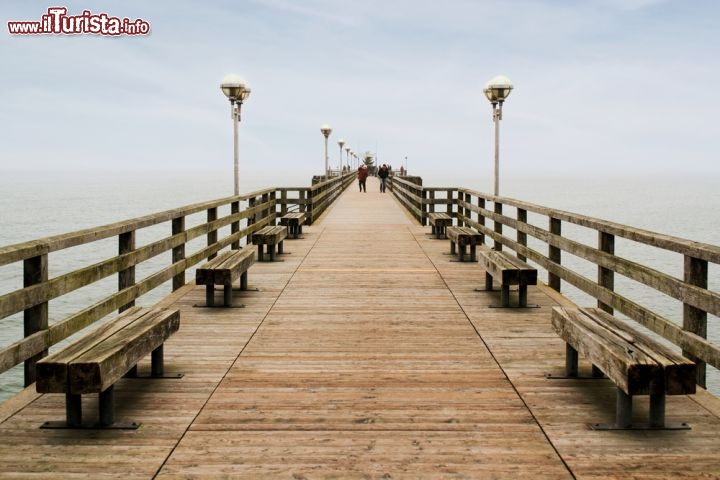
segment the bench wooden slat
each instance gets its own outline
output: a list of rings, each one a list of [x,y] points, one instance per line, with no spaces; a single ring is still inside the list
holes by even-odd
[[[431,226],[431,234],[435,235],[435,237],[439,239],[447,237],[446,233],[446,229],[452,226],[453,220],[451,216],[446,213],[440,213],[432,212],[427,214],[427,217]]]
[[[277,254],[283,254],[283,244],[284,240],[288,235],[287,227],[281,226],[267,226],[252,234],[252,243],[258,246],[258,261],[264,261],[264,246],[267,245],[268,252],[270,255],[270,260],[274,262],[275,256],[275,248],[277,245]]]
[[[664,370],[665,393],[671,395],[694,394],[696,390],[696,364],[662,344],[617,318],[599,309],[584,309],[587,315],[602,323],[614,333],[623,338],[643,352],[648,358],[652,358]]]
[[[267,226],[257,232],[253,233],[252,238],[253,244],[257,245],[266,244],[276,244],[285,239],[287,235],[287,230],[282,226]]]
[[[174,333],[179,329],[180,321],[179,310],[161,309],[147,311],[123,328],[97,342],[95,346],[78,356],[70,363],[68,372],[70,393],[75,394],[100,393],[111,386],[124,375],[143,358],[160,346]]]
[[[300,221],[304,221],[305,219],[305,213],[299,212],[292,212],[286,214],[281,217],[281,221],[295,220]]]
[[[238,251],[219,265],[215,270],[214,275],[214,283],[217,285],[223,285],[230,284],[236,281],[239,276],[244,272],[246,272],[255,261],[255,253],[251,248],[247,248]]]
[[[196,284],[201,285],[206,285],[215,282],[214,277],[215,279],[214,270],[227,261],[227,259],[233,256],[235,251],[226,251],[218,254],[215,258],[210,260],[206,263],[196,269]]]
[[[129,324],[135,321],[144,314],[146,309],[139,307],[132,307],[113,320],[98,327],[56,353],[51,354],[38,361],[36,365],[37,372],[36,391],[40,393],[65,393],[69,391],[68,363],[94,346],[98,340],[109,337]]]
[[[599,309],[574,309],[554,307],[552,314],[552,324],[558,335],[600,369],[622,390],[628,395],[690,394],[695,392],[695,364],[676,354],[630,326]],[[615,334],[617,330],[625,332],[621,335]]]
[[[297,239],[302,232],[302,224],[306,221],[306,216],[304,212],[291,212],[284,215],[280,218],[280,224],[287,228],[288,238]]]
[[[468,227],[448,227],[446,230],[446,234],[448,238],[459,246],[473,246],[481,244],[481,235],[479,232],[475,231]]]
[[[504,252],[493,250],[485,250],[481,252],[480,260],[483,265],[484,269],[488,272],[503,285],[537,285],[537,270],[523,261],[511,256]]]
[[[215,284],[216,285],[227,285],[232,283],[255,262],[255,254],[253,250],[248,248],[240,250],[234,250],[222,253],[202,266],[196,269],[196,284],[201,285]]]

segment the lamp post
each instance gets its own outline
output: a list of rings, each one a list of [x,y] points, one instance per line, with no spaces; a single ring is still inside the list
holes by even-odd
[[[495,146],[494,189],[494,195],[499,196],[499,123],[502,118],[502,105],[509,95],[513,87],[512,83],[509,78],[502,75],[498,75],[487,82],[483,91],[492,105],[493,113],[493,118],[495,126]]]
[[[332,131],[331,127],[326,124],[321,126],[320,130],[323,135],[325,139],[325,172],[326,180],[329,176],[328,157],[328,138]]]
[[[342,159],[343,147],[345,144],[345,143],[344,139],[339,139],[337,143],[338,143],[340,151],[339,162],[339,167],[341,171],[343,168],[343,161]]]
[[[350,153],[351,149],[348,145],[346,148],[345,146],[346,156],[346,161],[348,168],[349,171],[350,169]]]
[[[243,102],[249,97],[251,90],[246,84],[242,78],[233,74],[229,74],[224,77],[220,86],[222,91],[230,101],[231,107],[231,117],[233,121],[234,162],[234,194],[239,196],[239,158],[238,135],[238,125],[240,121],[241,107]]]

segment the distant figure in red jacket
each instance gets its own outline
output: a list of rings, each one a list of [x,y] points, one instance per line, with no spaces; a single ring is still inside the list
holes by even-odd
[[[358,173],[357,177],[359,182],[359,190],[366,193],[366,180],[368,176],[368,169],[367,165],[363,165],[358,168]]]

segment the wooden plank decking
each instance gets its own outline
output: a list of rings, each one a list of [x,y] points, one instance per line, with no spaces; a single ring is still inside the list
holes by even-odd
[[[30,388],[0,408],[0,477],[9,478],[451,478],[720,478],[718,400],[703,391],[694,396],[668,397],[668,421],[689,421],[692,431],[600,432],[590,430],[587,424],[613,418],[615,387],[608,381],[545,380],[544,374],[564,367],[564,344],[550,328],[550,307],[563,299],[541,286],[529,288],[529,302],[541,308],[519,309],[488,308],[499,292],[478,292],[485,275],[477,263],[450,262],[447,240],[436,240],[406,217],[389,193],[379,194],[377,185],[369,178],[367,194],[350,188],[322,221],[305,229],[303,239],[288,241],[281,262],[253,264],[248,291],[235,293],[245,308],[203,308],[205,287],[188,286],[162,302],[181,307],[181,328],[165,346],[166,371],[184,371],[182,380],[121,379],[116,386],[116,417],[143,422],[136,431],[40,430],[43,421],[64,418],[63,395],[36,395]],[[647,415],[644,400],[636,406],[637,416]]]

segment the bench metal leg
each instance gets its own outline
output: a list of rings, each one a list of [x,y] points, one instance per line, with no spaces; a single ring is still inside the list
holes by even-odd
[[[451,239],[450,244],[450,253],[451,255],[455,255],[456,253],[456,244]]]
[[[578,353],[576,349],[569,344],[566,344],[566,377],[578,377]]]
[[[82,424],[82,408],[81,395],[77,394],[72,394],[66,393],[66,422],[68,427],[80,427]]]
[[[621,389],[617,387],[616,406],[616,415],[615,428],[630,428],[632,425],[632,396],[627,394]]]
[[[485,290],[492,291],[493,287],[493,278],[491,274],[487,272],[485,274]]]
[[[275,249],[275,245],[271,244],[268,244],[267,249],[268,247],[268,252],[270,256],[270,261],[275,261],[276,252]]]
[[[243,290],[247,290],[248,286],[247,271],[243,273],[242,273],[240,277],[240,289]]]
[[[259,244],[258,247],[258,261],[263,261],[264,259],[264,246],[263,244]]]
[[[476,245],[474,244],[470,246],[470,260],[468,261],[475,262],[477,261],[476,250]]]
[[[229,284],[223,286],[223,297],[224,307],[228,307],[232,305],[232,286],[233,285]]]
[[[501,306],[504,307],[509,307],[510,297],[510,286],[506,284],[507,285],[501,285]]]
[[[466,252],[467,246],[465,245],[460,245],[458,251],[459,249],[459,261],[465,261]]]
[[[114,424],[114,386],[110,386],[104,391],[99,394],[99,424],[102,426],[108,426]]]
[[[160,344],[156,349],[152,351],[151,356],[151,377],[162,377],[164,374],[164,344]]]
[[[649,426],[652,428],[661,428],[665,427],[665,408],[666,398],[665,394],[651,394],[650,397]]]
[[[519,307],[523,307],[521,308],[527,307],[527,285],[521,285],[523,284],[519,285],[518,295],[519,295],[518,299],[518,303]]]
[[[210,284],[206,285],[206,305],[210,307],[214,306],[214,284]]]
[[[284,240],[281,240],[278,244],[278,254],[283,254],[284,250]]]

